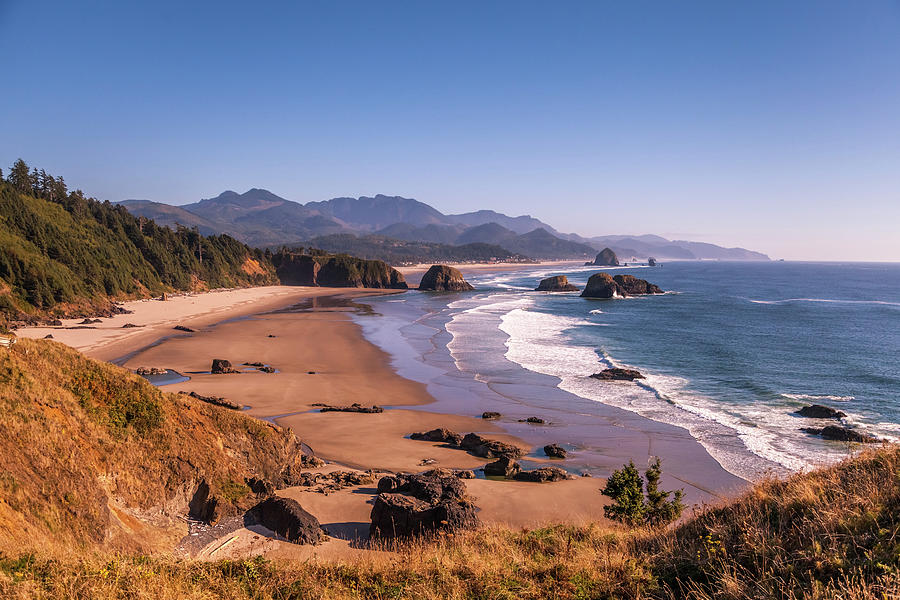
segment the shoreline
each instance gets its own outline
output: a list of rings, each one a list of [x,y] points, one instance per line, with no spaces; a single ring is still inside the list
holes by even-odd
[[[133,302],[135,313],[106,319],[99,329],[27,328],[18,333],[31,338],[54,332],[54,338],[101,360],[121,359],[122,366],[133,370],[140,366],[171,368],[192,378],[188,381],[164,386],[163,391],[222,396],[249,407],[247,414],[293,428],[301,441],[331,463],[320,470],[352,469],[382,472],[419,472],[432,468],[477,469],[489,461],[440,444],[407,439],[410,433],[444,426],[461,433],[475,432],[526,448],[525,462],[531,467],[554,463],[532,451],[536,444],[530,435],[519,435],[500,423],[480,419],[470,407],[453,406],[431,394],[425,384],[399,376],[390,354],[368,340],[349,312],[358,311],[365,297],[405,292],[351,288],[297,288],[279,287],[215,292],[208,295]],[[543,484],[477,479],[465,481],[481,510],[479,515],[484,523],[529,527],[556,521],[576,522],[603,521],[602,478],[580,477],[567,481]],[[255,545],[251,531],[241,529],[227,554],[212,552],[197,555],[212,558],[260,553],[273,557],[300,558],[361,554],[359,541],[367,532],[368,513],[374,488],[364,486],[332,493],[325,497],[302,487],[279,491],[310,508],[333,538],[322,547],[300,547],[268,539]],[[276,368],[278,373],[246,372],[236,375],[210,375],[209,368],[212,358],[228,358],[236,367],[245,362],[261,362]],[[375,404],[390,407],[381,414],[320,412],[312,405],[317,402],[336,405]],[[687,449],[685,442],[662,435],[658,443],[662,456],[691,457],[692,453],[673,452],[673,448]],[[650,444],[629,425],[612,430],[615,445],[627,438],[639,445]],[[683,479],[679,480],[703,494],[703,502],[718,496],[717,492]],[[197,330],[193,333],[172,330],[177,323]],[[118,321],[145,325],[123,330]],[[356,534],[345,535],[350,521]]]

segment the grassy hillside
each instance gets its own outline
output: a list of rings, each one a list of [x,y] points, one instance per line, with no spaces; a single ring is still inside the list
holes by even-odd
[[[297,460],[297,440],[284,431],[236,413],[160,391],[122,369],[88,359],[55,342],[22,340],[12,352],[0,352],[0,410],[4,416],[0,437],[0,451],[4,457],[0,479],[0,597],[81,598],[226,598],[267,600],[301,598],[517,599],[656,598],[737,599],[742,598],[885,599],[900,592],[900,449],[893,445],[871,450],[834,467],[756,485],[743,496],[701,512],[668,530],[631,530],[596,524],[551,526],[523,531],[495,528],[446,536],[429,543],[413,543],[396,554],[374,553],[358,560],[285,563],[254,559],[208,563],[173,560],[159,550],[170,546],[177,533],[163,517],[184,510],[187,499],[201,477],[213,482],[214,494],[235,508],[250,500],[244,478],[256,475],[276,482],[284,465]]]
[[[38,176],[16,179],[11,175],[9,181],[0,181],[0,319],[21,318],[37,314],[78,316],[109,307],[111,301],[177,290],[196,290],[276,283],[274,270],[259,250],[254,250],[225,235],[205,237],[192,230],[181,228],[175,231],[133,216],[122,207],[85,197],[80,191],[69,193],[62,183],[43,184]]]
[[[283,471],[300,460],[300,445],[293,433],[227,409],[216,407],[183,395],[165,393],[125,369],[86,358],[72,349],[53,341],[21,339],[11,351],[0,351],[0,457],[0,551],[54,550],[66,548],[148,550],[170,546],[185,531],[177,525],[200,481],[205,479],[219,503],[218,515],[235,514],[253,500],[244,479],[256,476],[275,483],[281,481]]]

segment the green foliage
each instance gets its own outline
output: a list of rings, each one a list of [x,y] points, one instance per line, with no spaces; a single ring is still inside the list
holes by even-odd
[[[112,299],[158,294],[166,291],[267,284],[276,282],[274,271],[261,253],[225,235],[203,237],[195,230],[179,227],[175,230],[158,226],[152,221],[135,217],[120,206],[85,197],[79,189],[69,193],[62,178],[54,178],[43,171],[28,173],[28,166],[21,159],[13,165],[6,182],[0,181],[0,281],[0,317],[15,318],[23,313],[52,312],[61,305],[96,306]]]
[[[645,473],[646,483],[646,498],[644,491],[644,483],[632,460],[620,470],[614,470],[601,493],[613,499],[613,504],[604,507],[605,517],[633,526],[647,525],[655,528],[670,523],[679,518],[684,508],[682,501],[684,491],[680,490],[672,492],[659,490],[659,480],[662,472],[660,460],[657,456]]]

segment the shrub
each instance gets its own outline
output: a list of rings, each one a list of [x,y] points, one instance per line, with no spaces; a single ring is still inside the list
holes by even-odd
[[[677,520],[683,511],[683,490],[665,491],[659,489],[659,480],[662,472],[660,459],[657,457],[650,465],[645,473],[646,483],[646,496],[644,490],[644,483],[632,460],[620,470],[614,470],[601,493],[613,499],[613,504],[604,507],[604,513],[607,518],[633,526],[647,525],[653,527],[661,526]]]

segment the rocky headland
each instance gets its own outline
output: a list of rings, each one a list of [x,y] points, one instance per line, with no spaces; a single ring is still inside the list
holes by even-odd
[[[458,269],[445,265],[432,265],[422,278],[418,289],[422,291],[471,291],[476,289],[466,281],[461,273]]]

